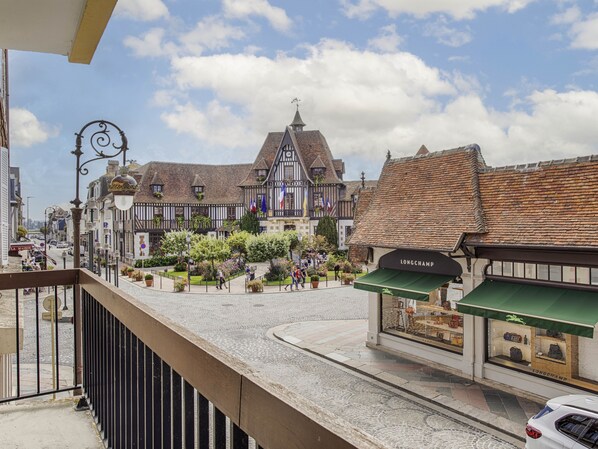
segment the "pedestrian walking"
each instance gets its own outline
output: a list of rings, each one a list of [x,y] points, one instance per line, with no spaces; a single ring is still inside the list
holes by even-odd
[[[223,284],[225,284],[225,278],[222,270],[220,268],[217,273],[217,279],[218,281],[217,288],[222,289]]]
[[[335,281],[338,280],[340,268],[340,266],[337,262],[334,267]]]
[[[302,288],[305,288],[305,282],[307,275],[306,267],[302,265],[299,271],[301,275],[301,284]]]

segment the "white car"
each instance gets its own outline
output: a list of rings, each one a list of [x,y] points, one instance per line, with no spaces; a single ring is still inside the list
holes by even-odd
[[[68,246],[70,245],[66,242],[59,242],[56,246],[56,248],[62,249],[70,247]]]
[[[598,396],[592,395],[566,395],[549,400],[541,411],[533,417],[529,419],[526,428],[526,449],[569,449],[598,448]]]

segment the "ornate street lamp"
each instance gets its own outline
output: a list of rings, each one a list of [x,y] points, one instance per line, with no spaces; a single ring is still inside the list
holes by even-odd
[[[133,203],[133,196],[137,189],[137,183],[134,178],[127,174],[126,163],[126,154],[128,150],[128,142],[124,132],[117,125],[105,120],[96,120],[86,124],[76,135],[76,147],[71,153],[76,156],[76,197],[70,202],[75,206],[71,209],[73,220],[74,246],[74,268],[80,269],[80,229],[82,213],[80,206],[82,202],[79,197],[80,181],[79,175],[88,175],[88,169],[84,167],[91,162],[102,159],[114,158],[122,154],[122,166],[120,175],[114,177],[108,190],[114,195],[114,203],[117,208],[124,211],[130,209]],[[75,289],[74,295],[75,329],[77,354],[76,355],[75,380],[77,385],[82,384],[82,338],[81,301],[79,289]],[[82,145],[84,133],[91,132],[88,141],[89,145],[93,151],[92,158],[82,163],[80,158],[83,154]],[[81,409],[85,407],[86,402],[83,397],[77,408]],[[114,129],[118,135],[110,134]],[[116,139],[120,136],[120,142]]]

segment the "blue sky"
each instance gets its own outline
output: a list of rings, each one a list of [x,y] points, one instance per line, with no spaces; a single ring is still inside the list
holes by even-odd
[[[30,218],[43,219],[43,207],[75,198],[74,135],[86,122],[102,118],[118,124],[127,134],[131,150],[129,157],[142,164],[152,160],[219,164],[252,162],[269,131],[283,131],[294,116],[293,97],[301,98],[300,111],[307,129],[319,129],[325,135],[334,155],[345,160],[347,180],[357,179],[363,169],[368,179],[377,178],[388,149],[394,157],[413,155],[423,143],[433,152],[477,142],[488,165],[497,166],[598,154],[598,1],[538,0],[301,0],[120,0],[90,66],[71,64],[62,56],[10,51],[11,163],[21,167],[23,196],[30,196]],[[94,162],[83,186],[105,170],[104,162]]]

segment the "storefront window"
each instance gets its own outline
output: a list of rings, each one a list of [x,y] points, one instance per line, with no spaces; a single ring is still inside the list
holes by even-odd
[[[488,360],[493,363],[528,372],[544,377],[598,392],[598,364],[589,362],[598,349],[598,341],[588,338],[497,320],[488,319]]]
[[[563,266],[562,269],[563,274],[563,278],[562,280],[563,282],[574,283],[576,282],[576,278],[575,267],[571,266]]]
[[[524,266],[525,264],[520,262],[516,262],[515,261],[513,270],[514,270],[513,276],[517,278],[524,278],[525,273],[524,272]]]
[[[577,281],[577,283],[582,284],[589,284],[590,282],[590,272],[589,268],[585,267],[577,267],[576,277]]]
[[[592,268],[590,271],[590,280],[592,285],[598,285],[598,268]]]
[[[503,275],[502,270],[502,262],[498,261],[493,261],[492,264],[492,274],[496,276],[501,276]]]
[[[458,283],[450,286],[441,288],[431,293],[429,301],[418,301],[405,298],[382,295],[382,328],[383,332],[395,335],[428,344],[462,354],[463,348],[463,314],[456,312],[456,302],[462,298],[462,290]]]
[[[525,277],[528,279],[536,279],[536,265],[534,264],[525,263]]]
[[[549,280],[549,266],[544,264],[539,264],[537,267],[537,278],[540,280]]]
[[[561,282],[562,280],[562,274],[561,276],[562,271],[562,267],[560,266],[550,265],[550,269],[549,274],[551,282],[552,281]]]
[[[513,263],[511,262],[503,262],[503,276],[510,277],[514,276],[513,275]]]

